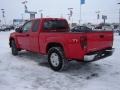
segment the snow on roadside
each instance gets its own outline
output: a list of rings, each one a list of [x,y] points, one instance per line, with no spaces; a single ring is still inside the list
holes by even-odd
[[[8,43],[9,36],[9,32],[0,32],[0,40],[1,38],[0,45],[0,89],[3,90],[120,90],[120,36],[116,35],[115,38],[114,47],[116,48],[114,54],[110,57],[106,58],[102,60],[86,64],[84,63],[79,63],[73,62],[69,63],[69,67],[68,70],[61,72],[55,72],[51,70],[47,62],[47,58],[33,53],[27,52],[24,51],[19,54],[19,56],[12,56],[11,53]]]

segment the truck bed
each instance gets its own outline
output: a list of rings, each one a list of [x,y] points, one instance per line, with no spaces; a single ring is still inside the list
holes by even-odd
[[[112,31],[108,31],[98,32],[95,31],[91,32],[76,32],[78,33],[74,32],[56,32],[46,33],[42,33],[40,34],[44,37],[47,37],[45,41],[46,41],[47,44],[50,40],[50,42],[54,42],[54,40],[57,44],[57,42],[63,44],[61,43],[65,43],[62,45],[66,45],[64,46],[63,46],[65,50],[66,57],[70,59],[82,59],[84,56],[85,55],[91,52],[99,51],[107,48],[111,48],[113,45],[113,33]],[[83,36],[86,40],[81,41],[81,38],[83,38]]]

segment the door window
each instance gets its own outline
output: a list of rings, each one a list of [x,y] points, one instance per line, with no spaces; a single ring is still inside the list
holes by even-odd
[[[32,32],[37,32],[39,28],[40,24],[40,20],[35,20],[33,25],[32,28]]]
[[[30,21],[28,22],[24,25],[22,29],[23,29],[23,32],[27,32],[31,29],[32,25],[32,21]]]

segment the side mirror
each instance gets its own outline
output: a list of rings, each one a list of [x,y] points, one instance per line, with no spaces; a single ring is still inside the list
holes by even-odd
[[[23,32],[22,31],[22,28],[18,27],[20,28],[16,28],[15,31],[19,33]]]

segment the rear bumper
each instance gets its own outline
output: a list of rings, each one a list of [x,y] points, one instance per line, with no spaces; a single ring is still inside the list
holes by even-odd
[[[87,62],[95,61],[101,59],[105,58],[112,55],[114,51],[114,48],[110,48],[112,49],[107,49],[96,52],[88,53],[88,54],[84,56],[84,61]]]

